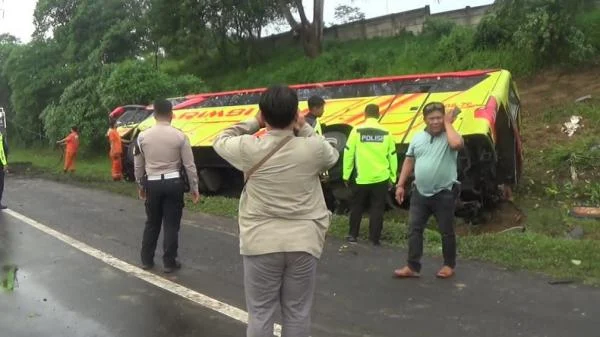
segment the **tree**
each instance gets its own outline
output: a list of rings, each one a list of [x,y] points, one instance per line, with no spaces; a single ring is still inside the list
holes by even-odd
[[[279,5],[281,14],[283,15],[291,27],[294,34],[299,37],[302,42],[306,56],[313,58],[317,57],[322,51],[323,27],[323,18],[324,0],[314,0],[313,19],[313,23],[309,22],[301,0],[277,0]],[[300,22],[297,21],[292,14],[292,9],[298,12],[300,18]]]
[[[142,48],[145,33],[144,24],[139,18],[144,17],[145,12],[148,8],[147,0],[40,0],[37,4],[34,14],[35,32],[33,37],[37,40],[43,40],[49,37],[63,48],[64,52],[63,56],[66,62],[78,64],[90,63],[98,68],[99,64],[117,62],[137,56]],[[89,67],[82,67],[81,71],[86,73],[90,71]]]
[[[3,108],[7,115],[7,119],[12,122],[14,114],[10,100],[11,94],[11,90],[8,79],[2,70],[5,64],[13,49],[17,48],[20,42],[17,38],[9,34],[1,34],[0,37],[0,107]],[[13,124],[8,122],[9,133],[12,133],[12,128]]]
[[[352,6],[346,5],[338,5],[335,9],[334,15],[337,24],[342,24],[366,19],[365,18],[365,14],[361,11],[359,7]]]
[[[570,1],[554,0],[503,0],[495,3],[494,10],[478,25],[475,40],[476,46],[483,48],[509,44],[535,56],[538,66],[558,61],[579,62],[584,61],[593,56],[594,52],[593,46],[588,42],[584,34],[576,25],[576,16],[591,4],[589,0],[574,0]]]
[[[98,83],[100,79],[97,75],[86,78],[77,80],[67,87],[62,94],[59,101],[51,104],[45,108],[42,114],[45,133],[51,144],[56,140],[61,138],[69,132],[70,127],[75,125],[80,129],[81,141],[81,146],[86,149],[101,149],[105,143],[105,135],[108,117],[106,110],[102,108],[97,90]]]
[[[64,88],[70,84],[73,76],[72,68],[64,62],[61,55],[62,49],[55,41],[34,41],[26,45],[17,45],[10,53],[3,67],[3,73],[8,80],[11,91],[11,101],[15,111],[13,123],[18,126],[17,136],[26,144],[41,140],[43,133],[43,125],[40,115],[47,105],[58,100]]]

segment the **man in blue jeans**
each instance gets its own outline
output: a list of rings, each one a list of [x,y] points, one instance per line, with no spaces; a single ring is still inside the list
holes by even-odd
[[[448,278],[453,276],[456,262],[456,242],[454,228],[454,213],[459,190],[457,176],[457,158],[458,152],[464,145],[464,141],[454,128],[452,124],[456,116],[456,110],[446,115],[444,104],[436,102],[426,104],[423,110],[424,120],[427,126],[425,130],[415,135],[409,146],[396,188],[396,198],[399,203],[404,202],[406,180],[414,170],[415,180],[410,201],[409,220],[409,242],[408,265],[393,272],[398,277],[403,278],[420,276],[421,265],[420,260],[423,253],[423,232],[431,215],[435,215],[442,238],[442,245],[444,264],[437,274],[438,278]]]

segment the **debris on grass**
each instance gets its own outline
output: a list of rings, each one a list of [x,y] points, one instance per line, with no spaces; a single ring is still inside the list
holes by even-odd
[[[577,226],[571,230],[568,234],[568,238],[575,240],[582,240],[585,234],[583,229],[581,226]]]
[[[574,101],[576,102],[574,103],[578,103],[586,101],[592,99],[592,95],[587,95],[585,96],[580,97]]]
[[[570,119],[569,121],[564,123],[561,129],[562,132],[566,134],[570,137],[572,137],[578,129],[583,127],[582,121],[582,117],[573,115]]]
[[[600,207],[574,207],[569,211],[569,215],[580,218],[591,218],[600,219]]]

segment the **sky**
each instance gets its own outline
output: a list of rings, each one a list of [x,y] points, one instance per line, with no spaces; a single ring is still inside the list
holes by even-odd
[[[366,18],[370,18],[403,11],[420,8],[429,5],[432,13],[440,12],[462,8],[469,6],[473,7],[493,3],[493,0],[325,0],[324,19],[326,25],[334,21],[334,10],[337,5],[344,4],[359,7],[366,16]],[[9,33],[15,36],[25,43],[29,41],[34,30],[33,19],[33,14],[37,0],[0,0],[0,33]],[[313,0],[303,0],[306,12],[312,14]],[[312,15],[308,14],[310,19],[312,20]]]

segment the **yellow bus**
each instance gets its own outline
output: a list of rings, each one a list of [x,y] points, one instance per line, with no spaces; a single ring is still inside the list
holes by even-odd
[[[484,206],[495,204],[501,197],[501,186],[512,186],[518,183],[522,168],[520,101],[516,86],[509,71],[501,69],[395,76],[292,85],[298,92],[301,112],[307,113],[307,99],[313,95],[320,95],[326,102],[324,115],[320,119],[324,136],[337,139],[337,150],[343,152],[347,136],[352,128],[363,121],[364,106],[373,103],[379,105],[381,114],[380,122],[390,130],[396,140],[400,168],[404,158],[403,154],[414,135],[425,128],[421,110],[425,104],[432,101],[443,102],[448,111],[458,106],[462,112],[457,118],[454,125],[465,141],[465,149],[460,152],[458,177],[462,185],[461,206],[456,215],[470,216]],[[264,88],[258,88],[187,96],[195,101],[184,108],[175,110],[173,124],[188,135],[192,144],[203,193],[216,193],[239,186],[242,180],[242,174],[233,168],[216,154],[212,147],[213,140],[223,129],[257,114],[259,98]],[[328,186],[339,201],[350,198],[341,180],[341,160],[330,172]],[[154,118],[147,118],[128,134],[129,140],[134,140],[138,133],[154,125]],[[133,158],[129,150],[125,160],[126,171],[132,176]],[[393,200],[390,196],[390,206],[395,206]]]

